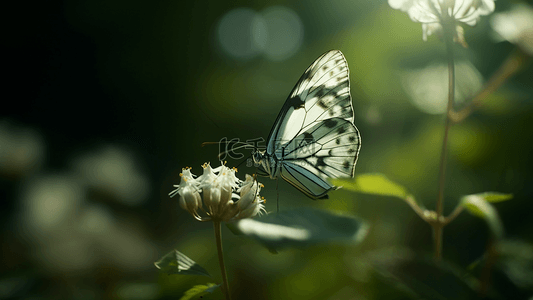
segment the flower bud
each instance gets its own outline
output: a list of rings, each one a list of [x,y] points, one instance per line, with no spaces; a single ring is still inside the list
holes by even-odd
[[[197,210],[202,207],[201,198],[199,193],[194,186],[187,186],[182,189],[179,191],[180,196],[179,200],[179,204],[182,208],[186,210],[194,216],[198,215],[197,214]]]

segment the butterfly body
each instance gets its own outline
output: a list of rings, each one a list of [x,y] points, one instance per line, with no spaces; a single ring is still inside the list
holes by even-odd
[[[313,199],[320,199],[327,198],[327,192],[337,188],[327,182],[326,178],[347,177],[353,177],[361,143],[360,133],[353,123],[354,117],[350,93],[348,65],[342,53],[336,49],[322,54],[303,74],[288,97],[277,118],[267,140],[267,148],[263,151],[256,150],[253,154],[254,162],[259,165],[258,175],[267,176],[274,179],[280,176],[285,180]]]

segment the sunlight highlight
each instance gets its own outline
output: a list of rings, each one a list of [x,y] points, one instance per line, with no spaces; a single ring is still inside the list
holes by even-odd
[[[430,114],[441,114],[446,112],[448,89],[447,81],[448,77],[448,67],[444,64],[433,64],[423,69],[417,69],[405,71],[401,74],[403,86],[410,98],[412,104],[421,111]],[[455,91],[455,103],[459,104],[472,97],[482,88],[482,78],[480,73],[469,61],[456,62],[456,69],[457,83]]]

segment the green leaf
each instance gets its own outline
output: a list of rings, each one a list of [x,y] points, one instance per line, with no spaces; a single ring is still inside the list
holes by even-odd
[[[418,207],[423,208],[422,204],[417,202],[414,196],[408,192],[406,188],[401,185],[390,180],[385,175],[378,173],[371,174],[364,174],[356,176],[354,179],[331,179],[332,184],[343,187],[348,190],[366,194],[397,197],[407,202],[413,207]]]
[[[272,251],[283,248],[290,247],[303,247],[315,244],[333,242],[355,244],[361,241],[366,235],[368,226],[360,220],[351,216],[333,214],[325,211],[307,208],[270,214],[257,219],[245,219],[235,222],[233,226],[234,230],[239,234],[254,238],[263,244]]]
[[[501,221],[495,208],[479,194],[475,194],[473,195],[469,195],[462,197],[461,204],[472,214],[481,218],[485,219],[489,227],[496,238],[503,238],[503,226]]]
[[[506,201],[511,199],[513,198],[513,194],[505,194],[497,192],[486,192],[482,193],[479,193],[474,195],[481,197],[486,201],[493,203]]]
[[[332,179],[331,181],[334,185],[341,186],[345,189],[361,193],[368,194],[397,197],[404,200],[410,197],[414,199],[414,197],[409,193],[405,187],[388,179],[385,175],[378,173],[374,173],[372,174],[364,174],[356,176],[355,179]]]
[[[153,264],[161,271],[168,274],[193,275],[197,275],[210,276],[207,271],[191,259],[182,253],[176,250],[173,250],[164,256],[158,261]]]
[[[194,298],[192,297],[196,297],[200,298],[205,295],[209,293],[212,293],[215,289],[220,287],[220,283],[219,285],[215,285],[214,283],[207,283],[207,285],[196,285],[190,289],[186,291],[184,295],[179,299],[182,300],[188,300]]]

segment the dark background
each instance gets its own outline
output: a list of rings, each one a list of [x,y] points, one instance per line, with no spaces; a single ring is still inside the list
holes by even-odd
[[[437,176],[444,121],[443,114],[427,114],[411,101],[405,81],[410,71],[446,61],[444,45],[435,35],[423,43],[421,25],[411,22],[406,14],[391,9],[385,1],[269,1],[245,1],[228,3],[219,1],[112,1],[14,1],[3,5],[1,46],[3,54],[2,105],[0,124],[0,178],[2,259],[0,285],[1,299],[160,299],[177,297],[194,284],[220,281],[211,224],[196,222],[168,196],[182,167],[191,166],[198,176],[205,161],[217,165],[218,146],[201,147],[202,141],[219,141],[221,137],[248,139],[266,136],[293,84],[316,57],[330,49],[342,50],[349,64],[356,122],[363,139],[356,174],[378,172],[407,187],[427,207],[433,210],[437,192]],[[282,210],[302,205],[347,212],[367,220],[372,228],[366,240],[358,247],[322,246],[304,250],[288,250],[275,256],[255,243],[232,235],[225,227],[223,232],[230,282],[236,298],[275,299],[378,299],[381,287],[368,277],[368,269],[359,265],[371,255],[379,257],[384,250],[400,253],[401,248],[423,256],[432,254],[431,228],[416,216],[406,204],[395,199],[356,195],[341,190],[330,194],[331,200],[313,202],[280,180],[280,203]],[[531,66],[528,61],[520,72],[484,101],[484,105],[465,121],[451,128],[445,204],[445,213],[451,212],[460,196],[489,190],[515,194],[513,200],[496,204],[508,238],[531,250],[533,163],[530,156],[532,107]],[[301,43],[295,54],[274,61],[262,53],[240,60],[225,52],[217,38],[217,26],[225,13],[241,6],[260,12],[275,5],[290,9],[300,18],[303,30]],[[456,47],[456,60],[470,63],[483,84],[516,47],[508,42],[495,42],[488,17],[484,17],[475,28],[465,27],[468,49]],[[464,212],[444,230],[444,259],[464,269],[484,254],[490,236],[485,222]],[[205,267],[213,275],[213,279],[159,275],[152,263],[175,247]],[[501,272],[499,294],[526,297],[528,291]],[[264,177],[267,211],[275,211],[276,193],[275,182]],[[496,11],[509,10],[509,2],[496,1]],[[239,177],[255,169],[240,167]],[[242,160],[228,160],[228,166],[236,166]],[[220,291],[211,296],[221,300]]]

